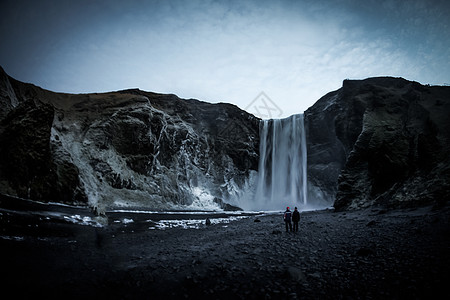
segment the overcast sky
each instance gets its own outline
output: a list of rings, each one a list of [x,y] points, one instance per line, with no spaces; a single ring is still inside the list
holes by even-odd
[[[397,76],[427,84],[450,84],[450,1],[419,0],[397,1],[393,0],[283,1],[97,1],[47,1],[0,0],[0,64],[8,74],[19,80],[31,83],[53,91],[74,93],[99,92],[133,88],[163,93],[173,93],[182,98],[194,98],[210,102],[229,102],[263,117],[269,116],[253,109],[265,102],[279,110],[272,110],[271,117],[285,117],[305,110],[326,93],[340,88],[344,79],[360,79],[376,76]]]

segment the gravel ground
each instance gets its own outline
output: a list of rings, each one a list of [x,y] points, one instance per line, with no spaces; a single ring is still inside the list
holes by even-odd
[[[152,229],[147,217],[124,213],[109,218],[109,225],[102,227],[74,224],[53,212],[44,216],[37,207],[26,211],[23,207],[4,206],[0,211],[2,262],[2,292],[20,297],[72,298],[129,299],[352,299],[447,299],[450,280],[450,206],[436,210],[431,207],[397,210],[374,209],[355,212],[335,212],[328,210],[302,213],[299,232],[286,234],[281,214],[249,215],[239,220],[207,226],[203,224],[197,229],[169,228],[164,230]],[[131,222],[114,222],[113,219],[134,220]]]

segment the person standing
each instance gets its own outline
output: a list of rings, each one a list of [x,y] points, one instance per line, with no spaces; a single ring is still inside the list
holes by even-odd
[[[294,232],[298,232],[298,224],[300,220],[300,214],[296,206],[293,213],[292,212],[293,229]]]
[[[292,213],[289,208],[288,206],[284,214],[284,220],[286,228],[286,232],[288,232],[288,227],[290,232],[292,232],[292,225],[291,221]]]

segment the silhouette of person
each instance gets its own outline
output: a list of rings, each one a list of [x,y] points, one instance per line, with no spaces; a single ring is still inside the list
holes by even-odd
[[[294,232],[298,232],[298,224],[300,220],[300,214],[296,206],[293,213],[292,212],[293,229]]]
[[[286,232],[288,232],[288,227],[290,232],[291,230],[292,232],[292,225],[291,221],[292,213],[289,208],[288,206],[284,214],[284,220],[286,228]]]

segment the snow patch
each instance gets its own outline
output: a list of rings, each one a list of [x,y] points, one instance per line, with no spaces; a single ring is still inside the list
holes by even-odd
[[[20,241],[24,241],[24,237],[18,236],[0,236],[0,238],[5,240]]]
[[[121,220],[115,220],[114,223],[120,223],[125,224],[134,223],[134,220],[132,219],[124,218]]]
[[[187,229],[197,229],[201,228],[205,226],[205,220],[201,219],[197,219],[193,220],[191,218],[187,220],[161,220],[155,223],[155,227],[151,227],[148,229],[162,229],[160,230],[182,227],[180,228]],[[234,217],[222,218],[214,218],[210,219],[211,225],[222,224],[227,224],[233,221],[240,220],[249,217],[247,216],[232,216]]]
[[[96,227],[102,227],[102,225],[96,221],[94,221],[91,217],[78,215],[73,215],[71,216],[63,216],[64,219],[72,223],[80,225],[84,225]]]

